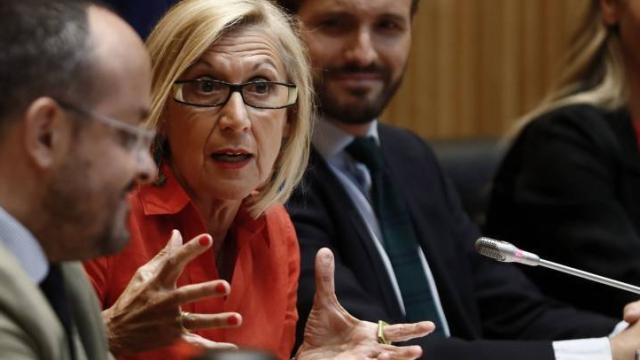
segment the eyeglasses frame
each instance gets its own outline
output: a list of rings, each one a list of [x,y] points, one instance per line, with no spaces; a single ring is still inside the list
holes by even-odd
[[[152,129],[147,129],[127,123],[127,122],[110,117],[78,105],[76,105],[70,102],[58,99],[53,99],[61,106],[66,109],[91,118],[100,122],[112,128],[134,135],[136,139],[136,144],[129,150],[137,154],[141,151],[150,151],[150,146],[155,138],[156,136],[156,131]]]
[[[177,94],[182,91],[182,84],[198,82],[201,79],[192,79],[190,80],[178,80],[174,82],[173,87],[177,86],[181,86],[175,90],[174,89],[172,99],[177,102],[186,105],[203,108],[207,108],[222,107],[227,104],[233,93],[237,92],[240,93],[243,103],[247,106],[258,109],[273,110],[291,107],[297,103],[298,93],[297,84],[274,81],[251,81],[243,83],[231,83],[220,80],[212,79],[208,80],[228,86],[230,90],[225,100],[219,104],[211,105],[206,105],[190,103],[176,98]],[[293,96],[295,100],[290,104],[278,107],[261,107],[248,104],[245,99],[242,90],[245,86],[262,83],[282,85],[294,90],[295,92]],[[290,92],[287,97],[291,98]]]

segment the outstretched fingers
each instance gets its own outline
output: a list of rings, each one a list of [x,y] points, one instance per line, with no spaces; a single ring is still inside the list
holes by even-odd
[[[242,322],[242,317],[239,313],[233,312],[228,312],[224,313],[210,314],[183,313],[182,318],[182,325],[188,330],[193,330],[213,328],[233,328],[241,326]]]
[[[190,333],[186,333],[182,335],[182,339],[191,344],[195,345],[200,346],[207,349],[222,350],[236,350],[239,348],[235,345],[230,343],[217,342],[207,339],[196,334]]]
[[[627,322],[631,324],[633,324],[639,320],[640,318],[640,301],[636,301],[634,302],[629,303],[624,307],[623,312],[623,319]]]
[[[168,284],[175,284],[187,264],[210,248],[212,244],[212,239],[210,235],[206,234],[200,234],[182,245],[175,247],[177,242],[175,234],[180,234],[175,229],[167,247],[172,246],[172,248],[168,250],[165,257],[158,277],[164,282]]]
[[[410,340],[416,338],[422,337],[430,333],[435,330],[435,324],[429,321],[423,321],[415,323],[407,324],[400,324],[386,325],[384,328],[384,335],[387,340],[394,342],[402,342]]]
[[[316,290],[312,309],[305,330],[305,334],[334,334],[333,336],[339,337],[338,333],[349,330],[347,328],[358,325],[358,320],[352,316],[342,307],[337,298],[335,292],[335,284],[334,275],[335,265],[333,253],[327,248],[322,248],[317,252],[315,262],[315,280]]]
[[[229,295],[230,291],[230,286],[226,280],[213,280],[211,281],[195,284],[186,285],[174,290],[162,301],[157,305],[162,306],[178,306],[211,297],[220,297]]]
[[[403,346],[399,347],[391,345],[381,345],[380,353],[373,358],[380,360],[411,360],[416,359],[422,356],[422,348],[416,345],[412,346]]]
[[[335,266],[333,254],[328,248],[322,248],[316,253],[315,264],[315,273],[316,297],[323,299],[330,299],[336,296],[335,295],[334,270]]]
[[[182,236],[179,230],[173,229],[171,233],[170,237],[166,244],[164,248],[159,251],[155,256],[153,260],[158,260],[163,258],[172,253],[177,248],[182,245],[183,241]]]

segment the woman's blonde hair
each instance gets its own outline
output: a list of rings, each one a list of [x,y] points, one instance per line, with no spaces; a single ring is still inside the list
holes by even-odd
[[[306,166],[309,153],[310,125],[313,108],[313,100],[311,76],[305,50],[295,29],[293,20],[268,1],[262,0],[184,0],[175,5],[158,23],[147,40],[147,46],[151,56],[153,77],[151,114],[147,123],[148,127],[159,128],[166,102],[171,98],[170,92],[175,81],[191,65],[214,43],[230,32],[246,27],[255,26],[264,27],[264,32],[275,39],[278,52],[287,72],[288,81],[297,85],[298,91],[297,103],[288,110],[289,133],[283,144],[269,181],[261,187],[259,194],[252,199],[249,210],[253,216],[258,217],[272,205],[286,201],[301,178]]]
[[[620,39],[616,27],[608,27],[603,23],[599,0],[591,0],[591,4],[575,33],[572,40],[559,81],[538,106],[520,119],[511,135],[515,134],[529,122],[542,114],[560,107],[577,104],[588,104],[607,109],[615,109],[625,105],[628,94],[628,86],[625,76],[624,65],[622,57]]]

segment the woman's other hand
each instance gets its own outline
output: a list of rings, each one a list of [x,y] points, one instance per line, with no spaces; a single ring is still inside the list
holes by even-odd
[[[303,343],[296,356],[297,360],[334,359],[414,359],[421,356],[423,350],[418,346],[398,346],[382,344],[377,341],[378,324],[359,320],[349,314],[339,303],[335,294],[334,277],[334,260],[332,252],[324,247],[317,252],[315,264],[315,276],[316,290],[313,307],[306,324]],[[390,342],[400,342],[427,335],[435,329],[435,325],[431,322],[425,321],[412,324],[402,324],[388,325],[384,327],[384,337]]]

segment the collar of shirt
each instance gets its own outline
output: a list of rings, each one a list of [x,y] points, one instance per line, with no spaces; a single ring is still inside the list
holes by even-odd
[[[163,185],[149,184],[142,185],[139,190],[139,194],[143,210],[145,215],[165,215],[176,214],[182,211],[191,201],[189,196],[180,184],[174,174],[169,165],[164,163],[159,170],[165,178]]]
[[[201,215],[195,206],[192,202],[190,197],[179,182],[168,164],[164,163],[159,171],[164,175],[166,180],[162,185],[148,184],[142,185],[139,189],[139,196],[144,214],[148,216],[159,215],[176,215],[186,211],[192,211],[198,214],[198,219],[192,219],[198,222],[202,233],[206,232],[206,227]],[[248,211],[247,207],[243,204],[240,208],[234,220],[230,230],[240,228],[252,235],[258,234],[265,227],[265,222],[259,218],[257,219],[251,216]],[[269,246],[270,237],[263,237]]]
[[[333,170],[348,178],[358,189],[365,197],[367,202],[370,201],[370,192],[372,181],[371,176],[366,166],[356,160],[344,150],[352,142],[355,137],[336,126],[333,122],[327,119],[321,118],[316,121],[312,139],[312,142],[315,148],[325,160]],[[366,136],[372,136],[379,144],[379,139],[377,127],[377,119],[370,123]]]
[[[1,207],[0,208],[0,244],[4,245],[17,259],[29,277],[37,284],[43,280],[49,271],[49,263],[40,244],[29,230]]]
[[[343,151],[351,142],[355,137],[334,125],[330,120],[319,118],[314,122],[314,129],[312,137],[312,142],[315,148],[326,161],[333,163],[343,161],[347,161],[354,162],[354,160]],[[378,125],[378,121],[376,120],[371,122],[366,136],[372,136],[379,144]]]

